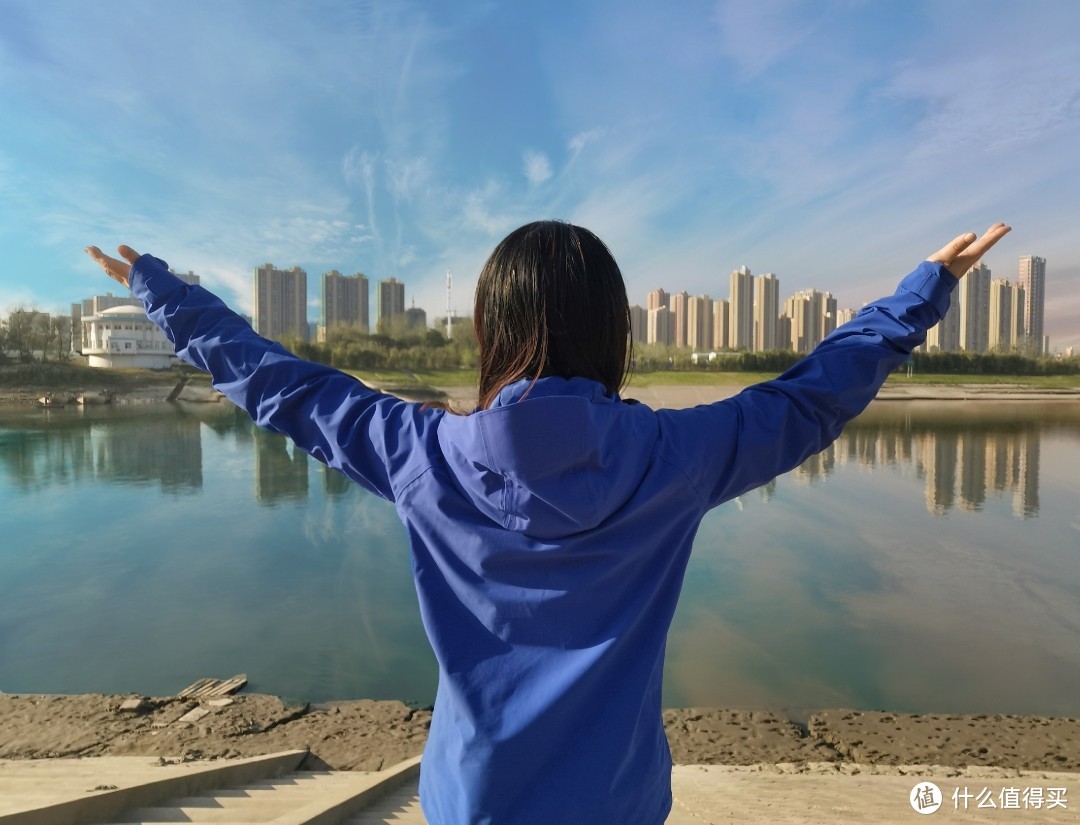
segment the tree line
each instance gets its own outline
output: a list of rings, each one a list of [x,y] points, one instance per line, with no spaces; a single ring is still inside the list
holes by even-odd
[[[281,340],[282,345],[302,358],[342,369],[366,370],[387,369],[408,369],[437,370],[463,368],[476,368],[478,364],[478,350],[471,325],[459,323],[453,326],[452,338],[448,339],[442,331],[434,329],[413,330],[401,329],[386,332],[366,333],[357,327],[345,326],[333,327],[327,330],[325,343],[303,341],[297,336],[287,336]]]
[[[0,363],[67,362],[71,357],[74,331],[71,316],[54,315],[34,309],[18,307],[9,312],[8,316],[0,322]]]
[[[1080,374],[1080,357],[1061,358],[1029,355],[1017,352],[935,352],[914,352],[911,360],[915,374],[1057,375]],[[695,362],[689,349],[655,344],[634,344],[634,368],[637,373],[664,370],[755,372],[781,373],[806,356],[790,350],[776,350],[761,352],[740,351],[718,352],[712,360],[700,358]]]

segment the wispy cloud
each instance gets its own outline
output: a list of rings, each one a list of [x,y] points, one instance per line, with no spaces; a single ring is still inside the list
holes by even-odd
[[[523,153],[523,172],[530,185],[539,185],[552,177],[552,171],[551,164],[547,156],[540,152],[528,150]]]
[[[715,6],[714,17],[722,50],[737,66],[743,79],[752,77],[766,70],[812,35],[824,16],[822,8],[817,4],[806,3],[802,0],[758,0],[748,3],[737,0],[721,0]]]

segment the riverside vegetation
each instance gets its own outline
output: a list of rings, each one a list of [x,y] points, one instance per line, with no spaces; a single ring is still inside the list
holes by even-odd
[[[336,367],[383,388],[458,387],[477,384],[478,350],[470,323],[456,323],[449,339],[438,329],[411,330],[400,326],[369,334],[356,327],[332,327],[323,343],[308,342],[292,336],[281,340],[284,346],[303,358]],[[19,307],[0,321],[0,387],[31,391],[93,387],[104,383],[120,391],[176,380],[177,367],[170,371],[89,369],[73,351],[70,319]],[[1006,383],[1049,388],[1080,387],[1080,357],[1034,357],[1014,352],[916,352],[908,367],[902,367],[889,381],[921,384]],[[747,385],[772,378],[797,362],[803,355],[792,351],[746,352],[720,352],[710,361],[694,362],[690,348],[637,343],[630,386],[671,385]]]

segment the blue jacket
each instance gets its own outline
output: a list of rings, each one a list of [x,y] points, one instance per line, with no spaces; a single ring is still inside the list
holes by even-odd
[[[748,388],[732,399],[684,410],[655,410],[620,399],[590,380],[549,378],[506,386],[490,409],[461,416],[380,394],[341,372],[297,358],[259,335],[210,293],[172,277],[163,261],[143,255],[132,268],[132,289],[187,362],[212,373],[214,385],[260,425],[290,436],[299,447],[395,504],[409,536],[422,620],[439,664],[439,686],[421,773],[421,802],[430,823],[663,823],[671,805],[669,753],[661,720],[661,687],[666,638],[696,530],[706,510],[790,469],[832,441],[945,312],[955,280],[937,264],[924,263],[903,281],[895,294],[868,306],[780,378]]]

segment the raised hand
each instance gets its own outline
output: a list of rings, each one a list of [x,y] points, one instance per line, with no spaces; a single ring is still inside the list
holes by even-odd
[[[85,250],[95,262],[99,264],[108,276],[130,289],[130,273],[131,265],[141,256],[130,247],[122,244],[118,249],[119,254],[126,260],[120,260],[107,256],[96,246],[88,246]]]
[[[1000,222],[993,225],[979,238],[972,232],[959,236],[937,252],[927,258],[928,262],[941,262],[954,277],[960,278],[994,245],[1012,229]]]

